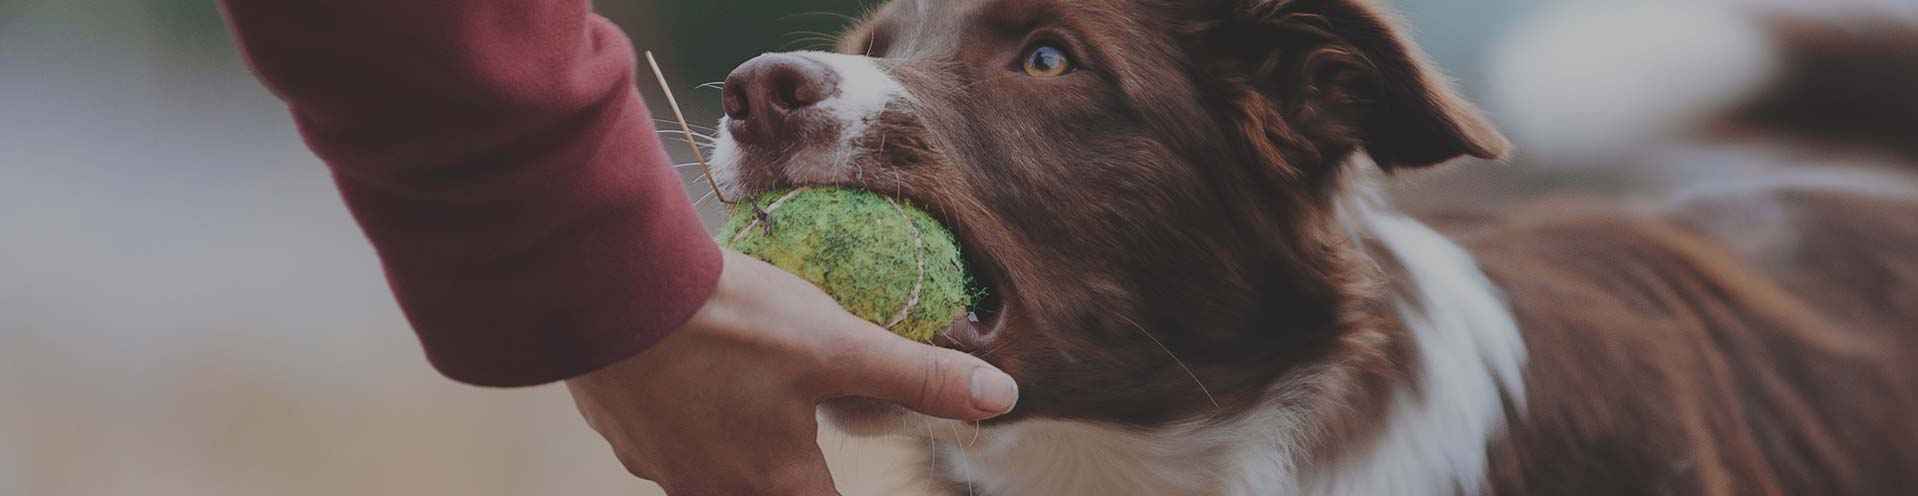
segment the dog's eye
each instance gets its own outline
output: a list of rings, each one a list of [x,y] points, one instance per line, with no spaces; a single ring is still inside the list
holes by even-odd
[[[1040,45],[1030,50],[1026,57],[1024,68],[1027,74],[1034,77],[1048,78],[1062,76],[1072,71],[1073,64],[1071,59],[1064,50],[1052,45]]]

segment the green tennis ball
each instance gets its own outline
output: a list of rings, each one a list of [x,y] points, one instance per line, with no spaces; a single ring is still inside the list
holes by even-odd
[[[929,342],[972,304],[975,298],[956,237],[926,213],[904,202],[866,191],[840,188],[806,188],[765,194],[751,202],[738,205],[720,231],[719,244],[767,262],[811,282],[835,298],[847,311],[911,340]]]

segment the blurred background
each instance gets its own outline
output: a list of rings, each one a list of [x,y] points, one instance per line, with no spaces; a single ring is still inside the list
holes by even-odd
[[[383,283],[375,257],[342,206],[323,166],[305,150],[280,104],[251,78],[233,48],[212,0],[0,0],[0,290],[0,495],[646,494],[650,487],[627,476],[597,437],[582,424],[562,389],[484,390],[452,384],[429,369]],[[719,93],[693,86],[723,79],[733,66],[763,51],[817,47],[871,2],[853,0],[601,0],[599,8],[627,28],[641,49],[656,50],[696,124],[713,122]],[[1400,0],[1419,40],[1476,100],[1486,101],[1498,44],[1547,9],[1579,2],[1516,0]],[[901,446],[825,433],[822,438],[847,494],[888,494],[901,487],[895,472],[916,461]],[[1590,177],[1543,180],[1517,173],[1490,187],[1474,171],[1426,181],[1522,194],[1568,181],[1604,182]],[[662,117],[666,109],[648,77],[642,90]]]

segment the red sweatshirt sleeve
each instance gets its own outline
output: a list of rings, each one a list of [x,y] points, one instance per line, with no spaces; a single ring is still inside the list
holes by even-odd
[[[490,386],[534,385],[575,376],[637,354],[684,323],[709,297],[722,264],[718,249],[707,236],[665,154],[634,84],[634,50],[616,26],[591,12],[588,0],[221,0],[243,50],[255,71],[288,105],[309,147],[330,166],[342,196],[382,259],[389,283],[436,369],[457,381]]]

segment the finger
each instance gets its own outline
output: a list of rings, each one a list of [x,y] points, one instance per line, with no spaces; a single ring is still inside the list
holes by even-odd
[[[1010,411],[1018,398],[1018,387],[1011,377],[981,360],[965,353],[913,342],[874,327],[872,332],[857,332],[836,368],[831,371],[831,394],[839,396],[858,396],[886,400],[928,415],[964,421],[984,420]]]

